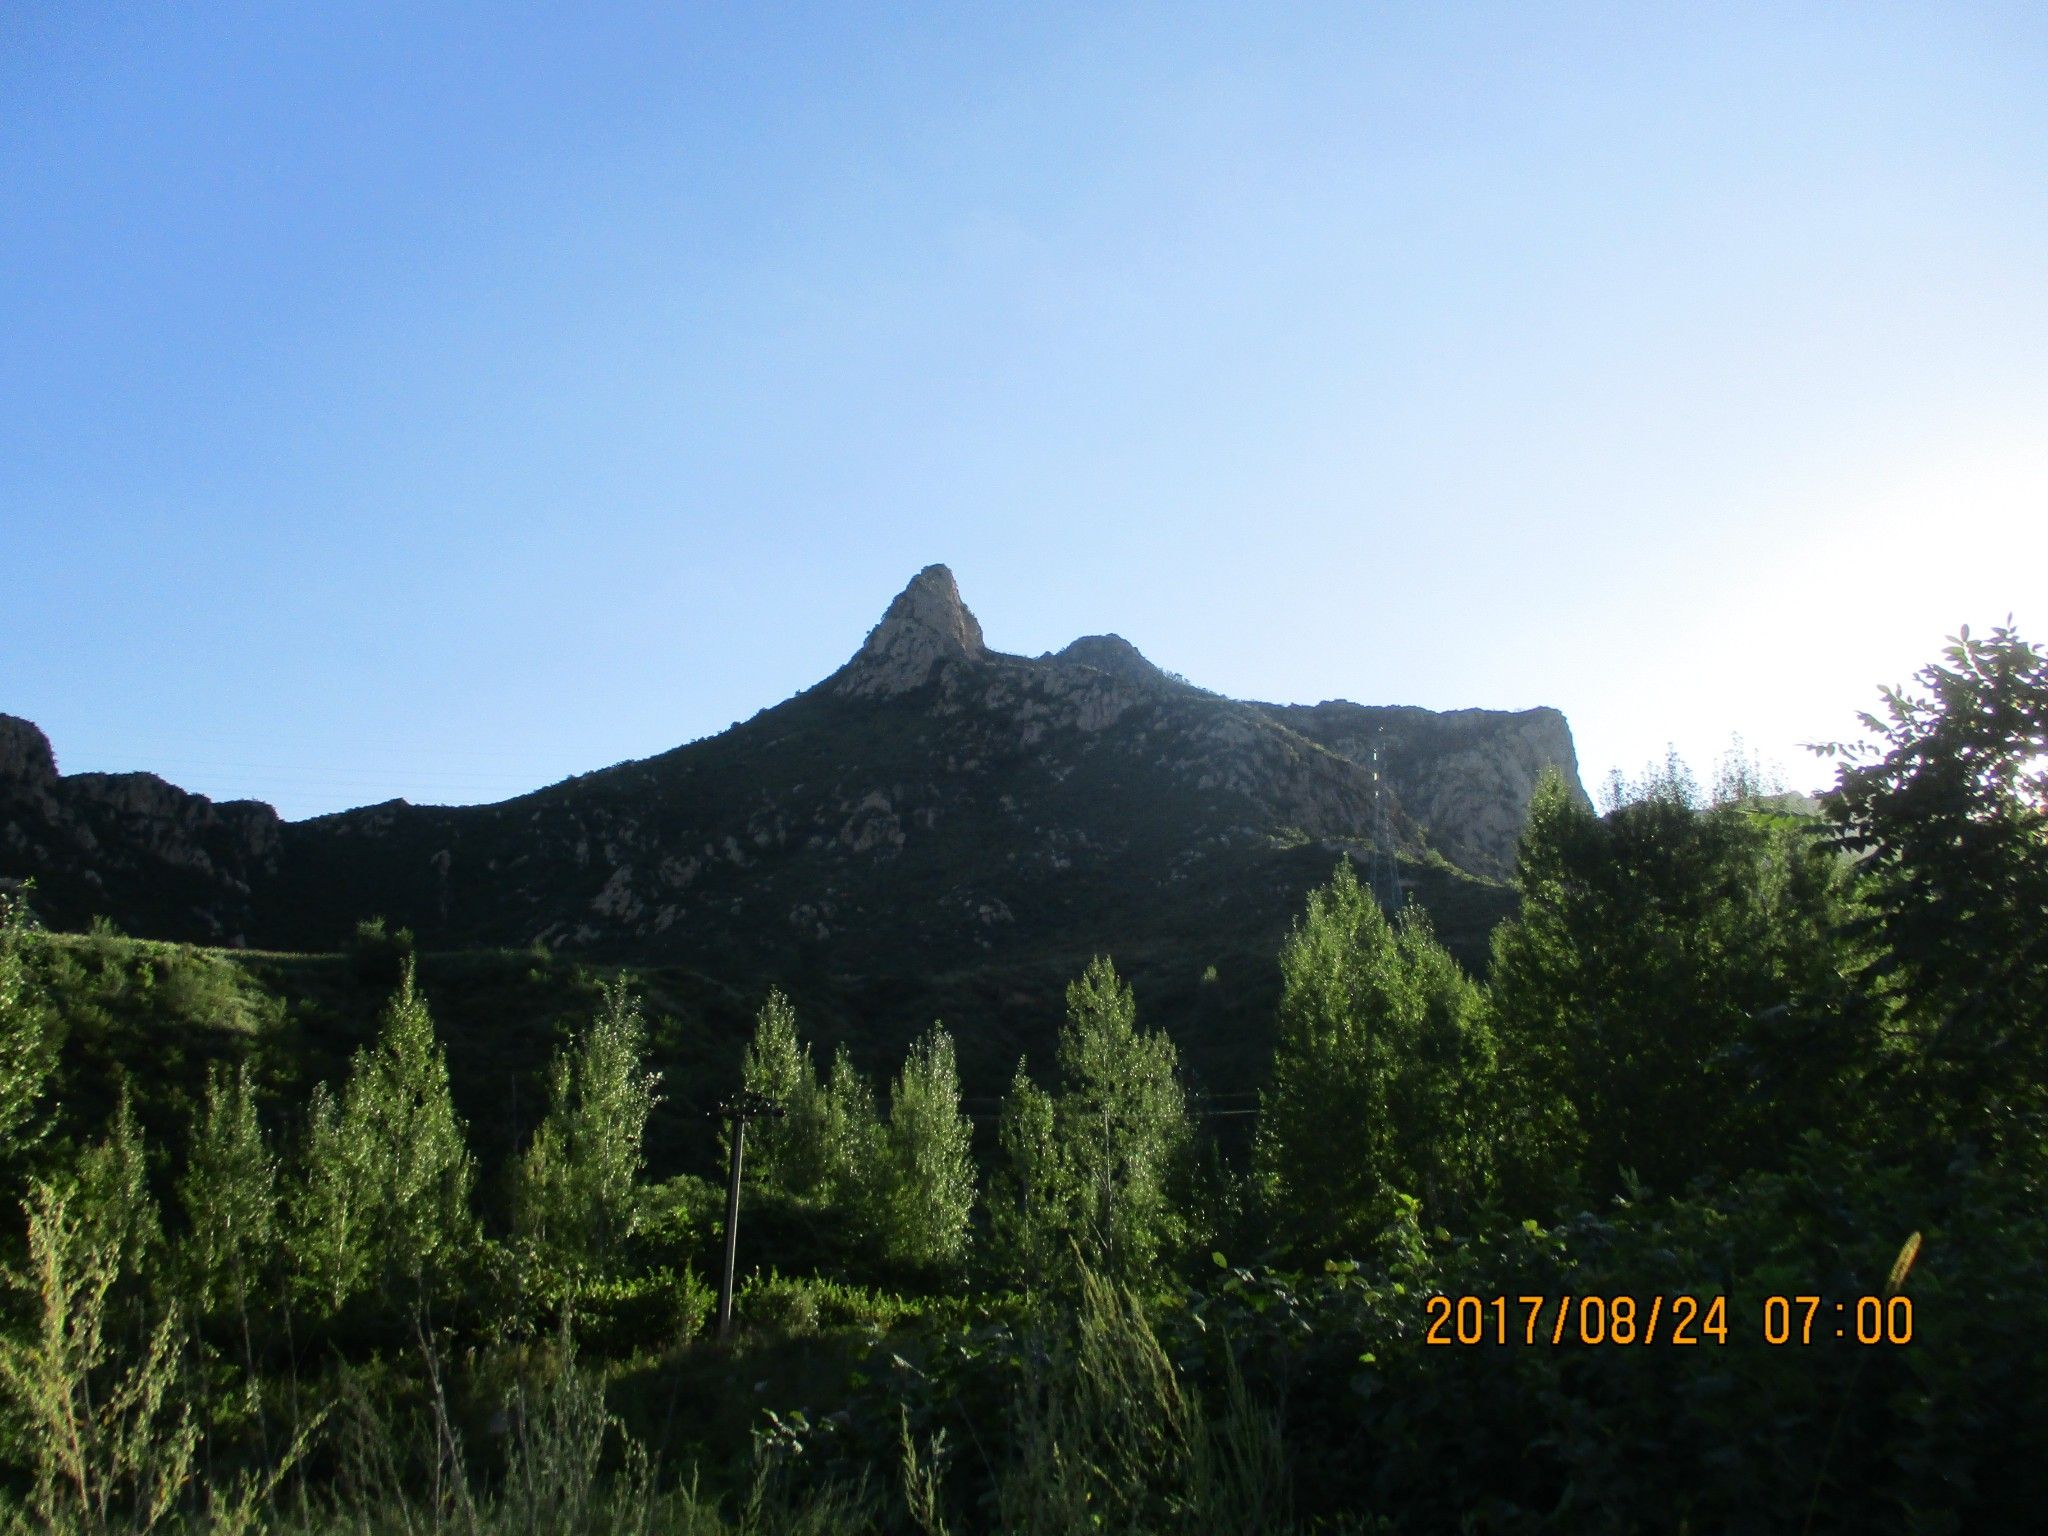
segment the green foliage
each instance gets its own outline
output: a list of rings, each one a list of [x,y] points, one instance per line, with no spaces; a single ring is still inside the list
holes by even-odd
[[[639,1004],[622,977],[607,986],[598,1018],[573,1049],[558,1053],[550,1070],[549,1109],[516,1171],[515,1219],[518,1231],[556,1268],[601,1275],[615,1268],[636,1228],[639,1212],[636,1188],[643,1164],[642,1138],[657,1097],[658,1075],[645,1070],[646,1031]]]
[[[294,1279],[312,1302],[330,1312],[337,1311],[368,1281],[373,1260],[368,1241],[373,1215],[367,1208],[367,1191],[358,1180],[372,1158],[367,1127],[345,1121],[341,1105],[324,1082],[312,1092],[303,1162],[303,1182],[291,1192],[289,1214]]]
[[[1520,914],[1496,931],[1490,983],[1509,1131],[1510,1197],[1526,1207],[1558,1199],[1582,1174],[1596,1191],[1618,1191],[1632,1173],[1660,1191],[1678,1189],[1696,1175],[1722,1175],[1782,1158],[1793,1136],[1814,1125],[1839,1127],[1853,1108],[1855,1079],[1875,1050],[1869,1034],[1842,1004],[1836,930],[1846,910],[1841,867],[1798,826],[1737,804],[1697,810],[1678,786],[1659,788],[1598,818],[1551,777],[1534,797],[1519,856]]]
[[[141,1291],[142,1272],[162,1242],[155,1210],[145,1187],[142,1143],[125,1099],[109,1138],[87,1151],[69,1188],[36,1180],[24,1205],[28,1220],[28,1270],[9,1277],[10,1287],[29,1296],[34,1318],[26,1339],[0,1334],[0,1384],[18,1422],[32,1478],[31,1508],[46,1528],[98,1532],[155,1529],[190,1480],[198,1432],[178,1377],[184,1327],[175,1302],[156,1310],[122,1304],[125,1293]],[[136,1329],[133,1343],[124,1337],[131,1310]]]
[[[856,1068],[843,1043],[835,1055],[832,1070],[820,1096],[809,1163],[815,1171],[814,1193],[821,1202],[841,1207],[848,1213],[857,1237],[865,1243],[876,1237],[882,1216],[885,1133],[872,1086]]]
[[[1344,860],[1328,884],[1314,893],[1281,954],[1282,991],[1272,1081],[1263,1095],[1255,1156],[1269,1206],[1289,1238],[1327,1250],[1361,1244],[1395,1217],[1400,1195],[1421,1197],[1437,1215],[1483,1196],[1489,1171],[1493,1049],[1476,990],[1435,939],[1422,912],[1411,907],[1392,929]]]
[[[358,921],[343,949],[357,980],[376,986],[396,986],[415,959],[417,951],[415,936],[409,928],[388,929],[384,918],[380,916]]]
[[[111,1256],[115,1274],[141,1282],[151,1274],[165,1242],[158,1208],[149,1186],[147,1152],[128,1089],[124,1083],[106,1136],[80,1153],[66,1202],[71,1216],[94,1251]]]
[[[1066,1242],[1069,1218],[1075,1203],[1075,1174],[1058,1131],[1055,1100],[1029,1077],[1026,1061],[1020,1059],[1009,1091],[1002,1104],[998,1128],[1000,1161],[992,1178],[988,1200],[994,1257],[999,1268],[1036,1287],[1051,1273]]]
[[[1392,1021],[1400,1033],[1401,1058],[1388,1111],[1392,1157],[1401,1189],[1420,1197],[1428,1217],[1468,1216],[1490,1192],[1493,1174],[1496,1050],[1482,993],[1437,940],[1427,911],[1412,905],[1403,911],[1395,932],[1395,965],[1402,984]]]
[[[1869,1158],[1807,1141],[1780,1172],[1751,1174],[1708,1196],[1614,1206],[1549,1229],[1504,1227],[1463,1243],[1433,1242],[1404,1264],[1294,1276],[1235,1271],[1196,1305],[1206,1337],[1228,1333],[1254,1383],[1289,1382],[1291,1457],[1304,1505],[1319,1510],[1373,1508],[1404,1529],[1458,1529],[1482,1514],[1487,1529],[1926,1531],[2018,1528],[2029,1523],[2048,1476],[2023,1450],[2043,1409],[2044,1383],[2033,1363],[2048,1329],[2048,1304],[2032,1286],[2042,1253],[2040,1167],[1959,1168],[1936,1187]],[[1548,1343],[1562,1297],[1664,1297],[1662,1344],[1641,1343],[1648,1307],[1635,1313],[1637,1343]],[[1854,1343],[1855,1297],[1881,1295],[1904,1238],[1918,1229],[1926,1242],[1904,1288],[1913,1305],[1914,1343],[1903,1347]],[[1478,1345],[1430,1345],[1428,1296],[1509,1297],[1504,1345],[1489,1301]],[[1688,1348],[1669,1344],[1670,1296],[1724,1297],[1728,1338]],[[1767,1296],[1821,1297],[1812,1342],[1772,1346],[1763,1331]],[[1544,1326],[1529,1344],[1519,1294],[1545,1297]]]
[[[524,1276],[519,1299],[526,1310],[515,1319],[517,1330],[538,1336],[565,1324],[581,1347],[615,1360],[672,1350],[700,1335],[716,1301],[712,1289],[692,1268],[663,1265],[611,1277],[572,1276],[550,1271]]]
[[[1172,1042],[1164,1033],[1137,1029],[1134,995],[1107,957],[1097,956],[1067,989],[1067,1018],[1057,1046],[1064,1089],[1050,1099],[1031,1083],[1021,1062],[998,1131],[1006,1163],[994,1195],[996,1231],[1005,1254],[1035,1276],[1062,1262],[1061,1247],[1070,1239],[1084,1262],[1119,1281],[1148,1276],[1158,1261],[1183,1245],[1189,1226],[1176,1192],[1192,1146],[1192,1127]]]
[[[884,1189],[881,1157],[885,1134],[872,1087],[859,1072],[842,1044],[825,1083],[817,1082],[808,1046],[799,1044],[794,1010],[780,991],[772,991],[757,1018],[756,1034],[743,1062],[743,1085],[783,1108],[783,1117],[753,1122],[748,1133],[748,1159],[758,1178],[804,1200],[843,1208],[862,1242],[876,1235]]]
[[[787,1276],[772,1272],[752,1275],[742,1282],[735,1297],[736,1314],[743,1324],[754,1330],[799,1337],[848,1328],[880,1331],[921,1310],[917,1301],[875,1289],[819,1277]]]
[[[32,928],[25,895],[0,891],[0,1172],[6,1171],[40,1136],[45,1127],[39,1123],[38,1104],[57,1058],[56,1024],[42,995],[28,975],[25,951]]]
[[[893,1088],[886,1124],[872,1088],[842,1045],[824,1084],[817,1082],[808,1046],[800,1043],[794,1011],[780,991],[772,991],[757,1017],[755,1035],[743,1061],[743,1085],[784,1108],[783,1118],[757,1121],[749,1128],[749,1164],[762,1184],[829,1212],[855,1250],[867,1250],[898,1269],[940,1270],[958,1265],[964,1257],[974,1196],[970,1122],[963,1114],[952,1039],[939,1025],[912,1046]]]
[[[1019,1381],[1011,1407],[1011,1461],[999,1471],[993,1494],[996,1530],[1038,1536],[1103,1529],[1136,1534],[1203,1530],[1253,1532],[1283,1529],[1290,1498],[1278,1415],[1252,1408],[1234,1378],[1229,1412],[1211,1421],[1197,1388],[1169,1356],[1136,1294],[1094,1273],[1079,1263],[1074,1311],[1029,1343],[1033,1365]]]
[[[1859,716],[1876,741],[1816,749],[1844,760],[1825,806],[1835,846],[1857,857],[1865,912],[1853,926],[1871,953],[1866,975],[1912,1032],[1929,1082],[1928,1109],[1972,1128],[2048,1101],[2048,655],[2007,627],[1973,639],[1966,625],[1944,658],[1916,675],[1921,690],[1883,689],[1884,713]]]
[[[1157,1261],[1180,1245],[1186,1225],[1172,1195],[1173,1182],[1192,1141],[1192,1125],[1177,1074],[1177,1053],[1165,1032],[1138,1030],[1134,996],[1105,955],[1096,957],[1067,991],[1067,1026],[1060,1036],[1058,1058],[1066,1088],[1058,1104],[1058,1124],[1079,1184],[1080,1218],[1076,1232],[1084,1258],[1118,1281],[1148,1275]]]
[[[804,1092],[807,1079],[814,1079],[807,1046],[800,1045],[795,1010],[786,995],[772,987],[756,1017],[756,1032],[743,1059],[742,1075],[744,1088],[786,1108]]]
[[[937,1023],[929,1034],[913,1045],[891,1094],[881,1210],[885,1256],[896,1265],[936,1271],[957,1266],[965,1256],[976,1185],[971,1153],[972,1124],[960,1110],[960,1090],[951,1036]]]
[[[446,1064],[410,961],[406,962],[376,1045],[357,1054],[340,1100],[323,1085],[314,1092],[303,1183],[295,1203],[293,1238],[303,1283],[309,1294],[331,1311],[365,1288],[378,1288],[395,1300],[401,1281],[416,1299],[431,1282],[446,1280],[474,1241],[476,1229],[468,1201],[474,1166],[449,1094]]]
[[[755,1033],[742,1062],[742,1087],[783,1109],[782,1118],[762,1120],[752,1127],[748,1139],[748,1158],[759,1179],[802,1194],[814,1188],[818,1174],[816,1159],[820,1091],[808,1046],[800,1044],[794,1007],[780,989],[771,989],[756,1017]]]
[[[884,1188],[882,1167],[883,1127],[872,1087],[859,1072],[842,1044],[825,1083],[817,1081],[808,1046],[799,1044],[794,1009],[779,991],[772,991],[757,1017],[756,1033],[743,1062],[743,1086],[782,1107],[783,1117],[755,1122],[749,1129],[748,1157],[759,1179],[812,1202],[843,1207],[863,1241],[876,1234]]]
[[[231,1308],[245,1316],[253,1295],[274,1269],[279,1232],[279,1168],[261,1129],[250,1069],[243,1063],[231,1074],[217,1063],[209,1070],[203,1107],[189,1134],[186,1166],[177,1188],[188,1226],[180,1255],[189,1273],[189,1290],[201,1312],[218,1315]]]

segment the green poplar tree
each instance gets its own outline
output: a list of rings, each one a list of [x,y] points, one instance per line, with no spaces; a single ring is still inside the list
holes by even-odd
[[[1177,1075],[1177,1053],[1164,1032],[1138,1030],[1134,995],[1105,956],[1097,956],[1066,990],[1067,1017],[1056,1048],[1064,1086],[1054,1106],[1054,1130],[1071,1210],[1071,1228],[1088,1262],[1098,1270],[1127,1281],[1143,1275],[1184,1239],[1187,1225],[1173,1198],[1172,1183],[1192,1142],[1192,1125]]]
[[[864,1243],[878,1236],[883,1217],[885,1131],[871,1083],[856,1068],[843,1043],[835,1054],[832,1070],[820,1096],[811,1164],[816,1170],[815,1192],[818,1198],[847,1212],[850,1233]]]
[[[994,1255],[998,1262],[1031,1286],[1041,1284],[1059,1262],[1075,1208],[1074,1177],[1058,1132],[1055,1099],[1030,1078],[1026,1063],[1021,1057],[1010,1088],[1002,1103],[998,1127],[999,1163],[991,1182],[989,1206]]]
[[[469,1201],[474,1165],[450,1096],[445,1058],[436,1040],[430,1014],[417,989],[414,961],[407,957],[375,1047],[358,1052],[339,1101],[323,1085],[314,1096],[303,1187],[296,1203],[296,1237],[302,1275],[311,1293],[336,1310],[358,1291],[377,1286],[395,1300],[402,1284],[415,1298],[431,1284],[445,1279],[475,1242],[476,1228]]]
[[[1121,1281],[1138,1279],[1188,1236],[1188,1224],[1174,1197],[1174,1181],[1195,1138],[1173,1044],[1164,1033],[1137,1027],[1137,1001],[1106,956],[1098,955],[1067,989],[1067,1021],[1059,1033],[1060,1096],[1043,1096],[1019,1062],[998,1137],[1005,1152],[993,1217],[1000,1251],[1033,1279],[1062,1264],[1064,1240],[1070,1236],[1088,1265]]]
[[[886,1186],[883,1197],[885,1253],[892,1262],[929,1269],[956,1266],[965,1255],[975,1187],[971,1148],[972,1124],[962,1112],[953,1043],[945,1029],[936,1023],[930,1033],[912,1046],[892,1093],[886,1139]]]
[[[557,1053],[550,1071],[549,1108],[515,1174],[516,1229],[557,1265],[601,1274],[617,1263],[622,1245],[634,1233],[638,1211],[636,1185],[644,1163],[642,1147],[646,1123],[657,1101],[658,1075],[644,1069],[646,1031],[638,1003],[621,977],[606,988],[598,1019],[574,1047]]]
[[[289,1196],[290,1250],[295,1282],[314,1305],[334,1312],[363,1288],[379,1256],[372,1250],[367,1185],[373,1153],[367,1144],[369,1128],[358,1119],[345,1116],[342,1103],[325,1082],[315,1085],[310,1101],[302,1180]]]
[[[187,1164],[177,1189],[189,1226],[181,1254],[188,1271],[191,1294],[201,1314],[220,1315],[231,1309],[245,1317],[250,1297],[274,1263],[278,1237],[278,1163],[265,1141],[248,1064],[239,1064],[231,1075],[218,1062],[209,1069],[204,1098],[191,1129]]]
[[[1411,907],[1391,926],[1346,860],[1310,899],[1281,952],[1282,991],[1272,1080],[1262,1096],[1254,1159],[1270,1207],[1292,1239],[1339,1247],[1367,1241],[1400,1211],[1403,1196],[1421,1200],[1437,1214],[1482,1191],[1489,1157],[1486,1109],[1492,1082],[1492,1042],[1481,1018],[1478,993],[1434,937],[1425,914]]]
[[[116,1111],[104,1139],[86,1148],[79,1156],[74,1179],[65,1203],[88,1243],[110,1256],[118,1273],[136,1281],[139,1288],[149,1288],[155,1259],[161,1254],[164,1238],[158,1206],[148,1186],[147,1155],[143,1136],[134,1116],[131,1093],[125,1081],[121,1086]]]
[[[816,1193],[819,1175],[817,1160],[822,1095],[808,1045],[800,1044],[796,1014],[787,996],[773,988],[756,1016],[755,1034],[742,1061],[742,1087],[769,1100],[784,1111],[781,1119],[767,1118],[751,1123],[747,1140],[747,1159],[757,1178],[797,1195]]]

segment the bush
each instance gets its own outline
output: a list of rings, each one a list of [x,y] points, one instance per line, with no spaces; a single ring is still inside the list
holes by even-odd
[[[406,965],[416,955],[416,941],[411,929],[403,927],[388,932],[385,919],[379,916],[360,920],[342,949],[353,974],[363,984],[381,988],[397,986]]]
[[[679,1272],[666,1268],[621,1279],[594,1280],[580,1287],[571,1301],[571,1328],[590,1350],[616,1359],[657,1352],[691,1340],[700,1335],[716,1301],[711,1287],[688,1267]]]
[[[756,1274],[740,1284],[735,1299],[735,1316],[752,1329],[800,1336],[847,1328],[886,1329],[920,1310],[914,1300],[823,1278],[782,1276],[773,1271],[765,1276]]]

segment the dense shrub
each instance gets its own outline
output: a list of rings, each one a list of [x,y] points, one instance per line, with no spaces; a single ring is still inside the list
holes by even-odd
[[[382,988],[397,985],[407,964],[416,958],[416,940],[410,928],[388,929],[385,919],[380,916],[360,920],[347,938],[343,952],[356,979],[364,984]]]

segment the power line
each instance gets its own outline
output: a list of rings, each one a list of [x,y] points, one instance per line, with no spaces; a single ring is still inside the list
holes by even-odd
[[[1374,801],[1374,835],[1369,876],[1371,890],[1384,912],[1391,916],[1400,906],[1399,876],[1389,808],[1390,789],[1385,776],[1383,747],[1384,729],[1376,732],[1375,741],[1370,753]]]

